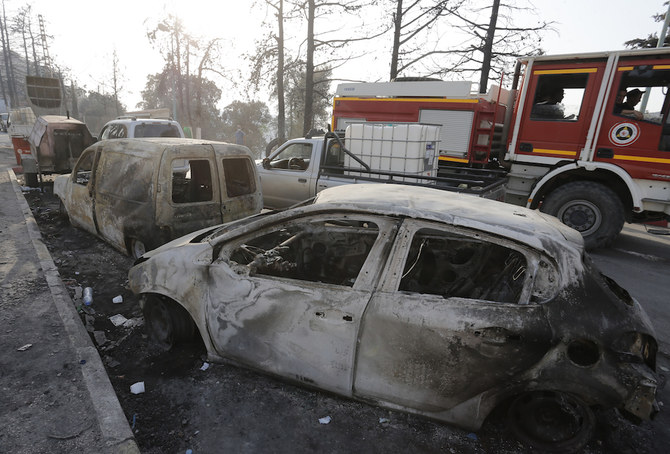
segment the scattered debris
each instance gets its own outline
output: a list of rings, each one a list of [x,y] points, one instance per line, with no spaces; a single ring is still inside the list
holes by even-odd
[[[83,299],[84,305],[89,306],[93,303],[93,289],[90,287],[85,287],[83,291]]]
[[[387,418],[382,418],[384,417],[380,418],[379,417],[379,422],[380,424],[384,424],[389,422],[391,421]]]
[[[104,331],[99,331],[99,330],[93,332],[95,340],[97,344],[97,345],[102,346],[108,342],[108,339],[107,339]]]
[[[210,366],[211,365],[207,362],[204,362],[200,369],[202,371],[206,371]]]
[[[22,352],[27,350],[29,349],[34,345],[29,343],[30,344],[26,344],[18,348],[17,351],[21,351]]]
[[[474,433],[470,433],[467,435],[467,439],[468,438],[472,440],[477,441],[478,439],[477,435]]]
[[[138,382],[131,385],[130,390],[132,394],[140,394],[145,392],[145,386],[143,380],[142,382]],[[133,424],[134,426],[134,421]]]
[[[119,304],[123,302],[123,298],[120,294],[112,299],[112,302],[115,304]]]
[[[121,314],[117,314],[109,318],[110,322],[111,321],[113,325],[117,327],[126,323],[129,320]]]
[[[319,423],[325,425],[329,424],[332,420],[331,416],[327,416],[319,419]]]
[[[141,326],[145,323],[142,317],[137,317],[135,318],[129,319],[123,323],[123,327],[126,328],[131,328],[139,326]]]

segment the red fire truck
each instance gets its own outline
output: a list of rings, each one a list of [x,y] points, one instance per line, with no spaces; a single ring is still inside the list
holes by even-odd
[[[643,222],[669,219],[670,208],[670,49],[662,48],[522,58],[518,61],[511,91],[495,88],[486,94],[472,93],[470,82],[410,81],[367,84],[342,84],[338,86],[333,108],[333,130],[344,130],[348,124],[359,122],[421,122],[441,125],[440,162],[450,169],[457,165],[473,167],[503,167],[507,169],[506,202],[533,207],[554,215],[583,234],[588,248],[608,246],[622,228],[624,222]]]

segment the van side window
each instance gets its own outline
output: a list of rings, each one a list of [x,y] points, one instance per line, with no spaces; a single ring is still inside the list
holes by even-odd
[[[210,161],[206,160],[193,160],[175,159],[172,163],[172,201],[175,203],[191,203],[209,201],[213,200],[212,183],[212,174]]]
[[[548,121],[566,121],[573,122],[578,121],[586,87],[588,80],[588,73],[577,73],[575,74],[544,74],[539,76],[537,86],[533,100],[533,105],[530,116],[531,120]]]
[[[250,160],[246,158],[224,158],[222,161],[227,194],[230,197],[235,197],[253,193],[255,190],[255,183],[253,179],[253,174]]]
[[[74,182],[81,185],[87,185],[89,181],[91,174],[95,152],[94,150],[91,150],[80,159],[72,173],[75,177]]]

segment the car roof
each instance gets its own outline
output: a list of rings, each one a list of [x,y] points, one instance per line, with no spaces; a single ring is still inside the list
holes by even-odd
[[[504,236],[526,244],[536,249],[548,252],[555,257],[557,249],[566,248],[573,249],[575,253],[580,253],[583,248],[583,239],[579,233],[561,223],[555,218],[535,210],[470,195],[430,188],[396,184],[350,184],[326,189],[318,194],[312,206],[322,209],[335,208],[353,209],[387,215],[402,216],[435,221],[489,232]]]
[[[137,157],[150,158],[155,157],[157,153],[169,148],[175,149],[180,148],[189,148],[201,145],[210,145],[216,154],[221,155],[239,156],[241,155],[253,157],[249,149],[245,146],[221,142],[198,139],[184,138],[173,138],[151,137],[149,138],[113,139],[102,140],[92,145],[88,148],[98,147],[102,147],[103,152],[110,152],[123,153]]]

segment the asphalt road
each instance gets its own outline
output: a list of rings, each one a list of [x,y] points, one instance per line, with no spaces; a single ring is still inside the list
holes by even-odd
[[[611,277],[641,303],[651,319],[656,331],[660,352],[670,358],[670,230],[652,226],[636,225],[626,225],[623,231],[610,248],[599,250],[591,253],[594,261],[603,273]],[[663,231],[669,235],[660,235],[648,233],[646,229]]]

